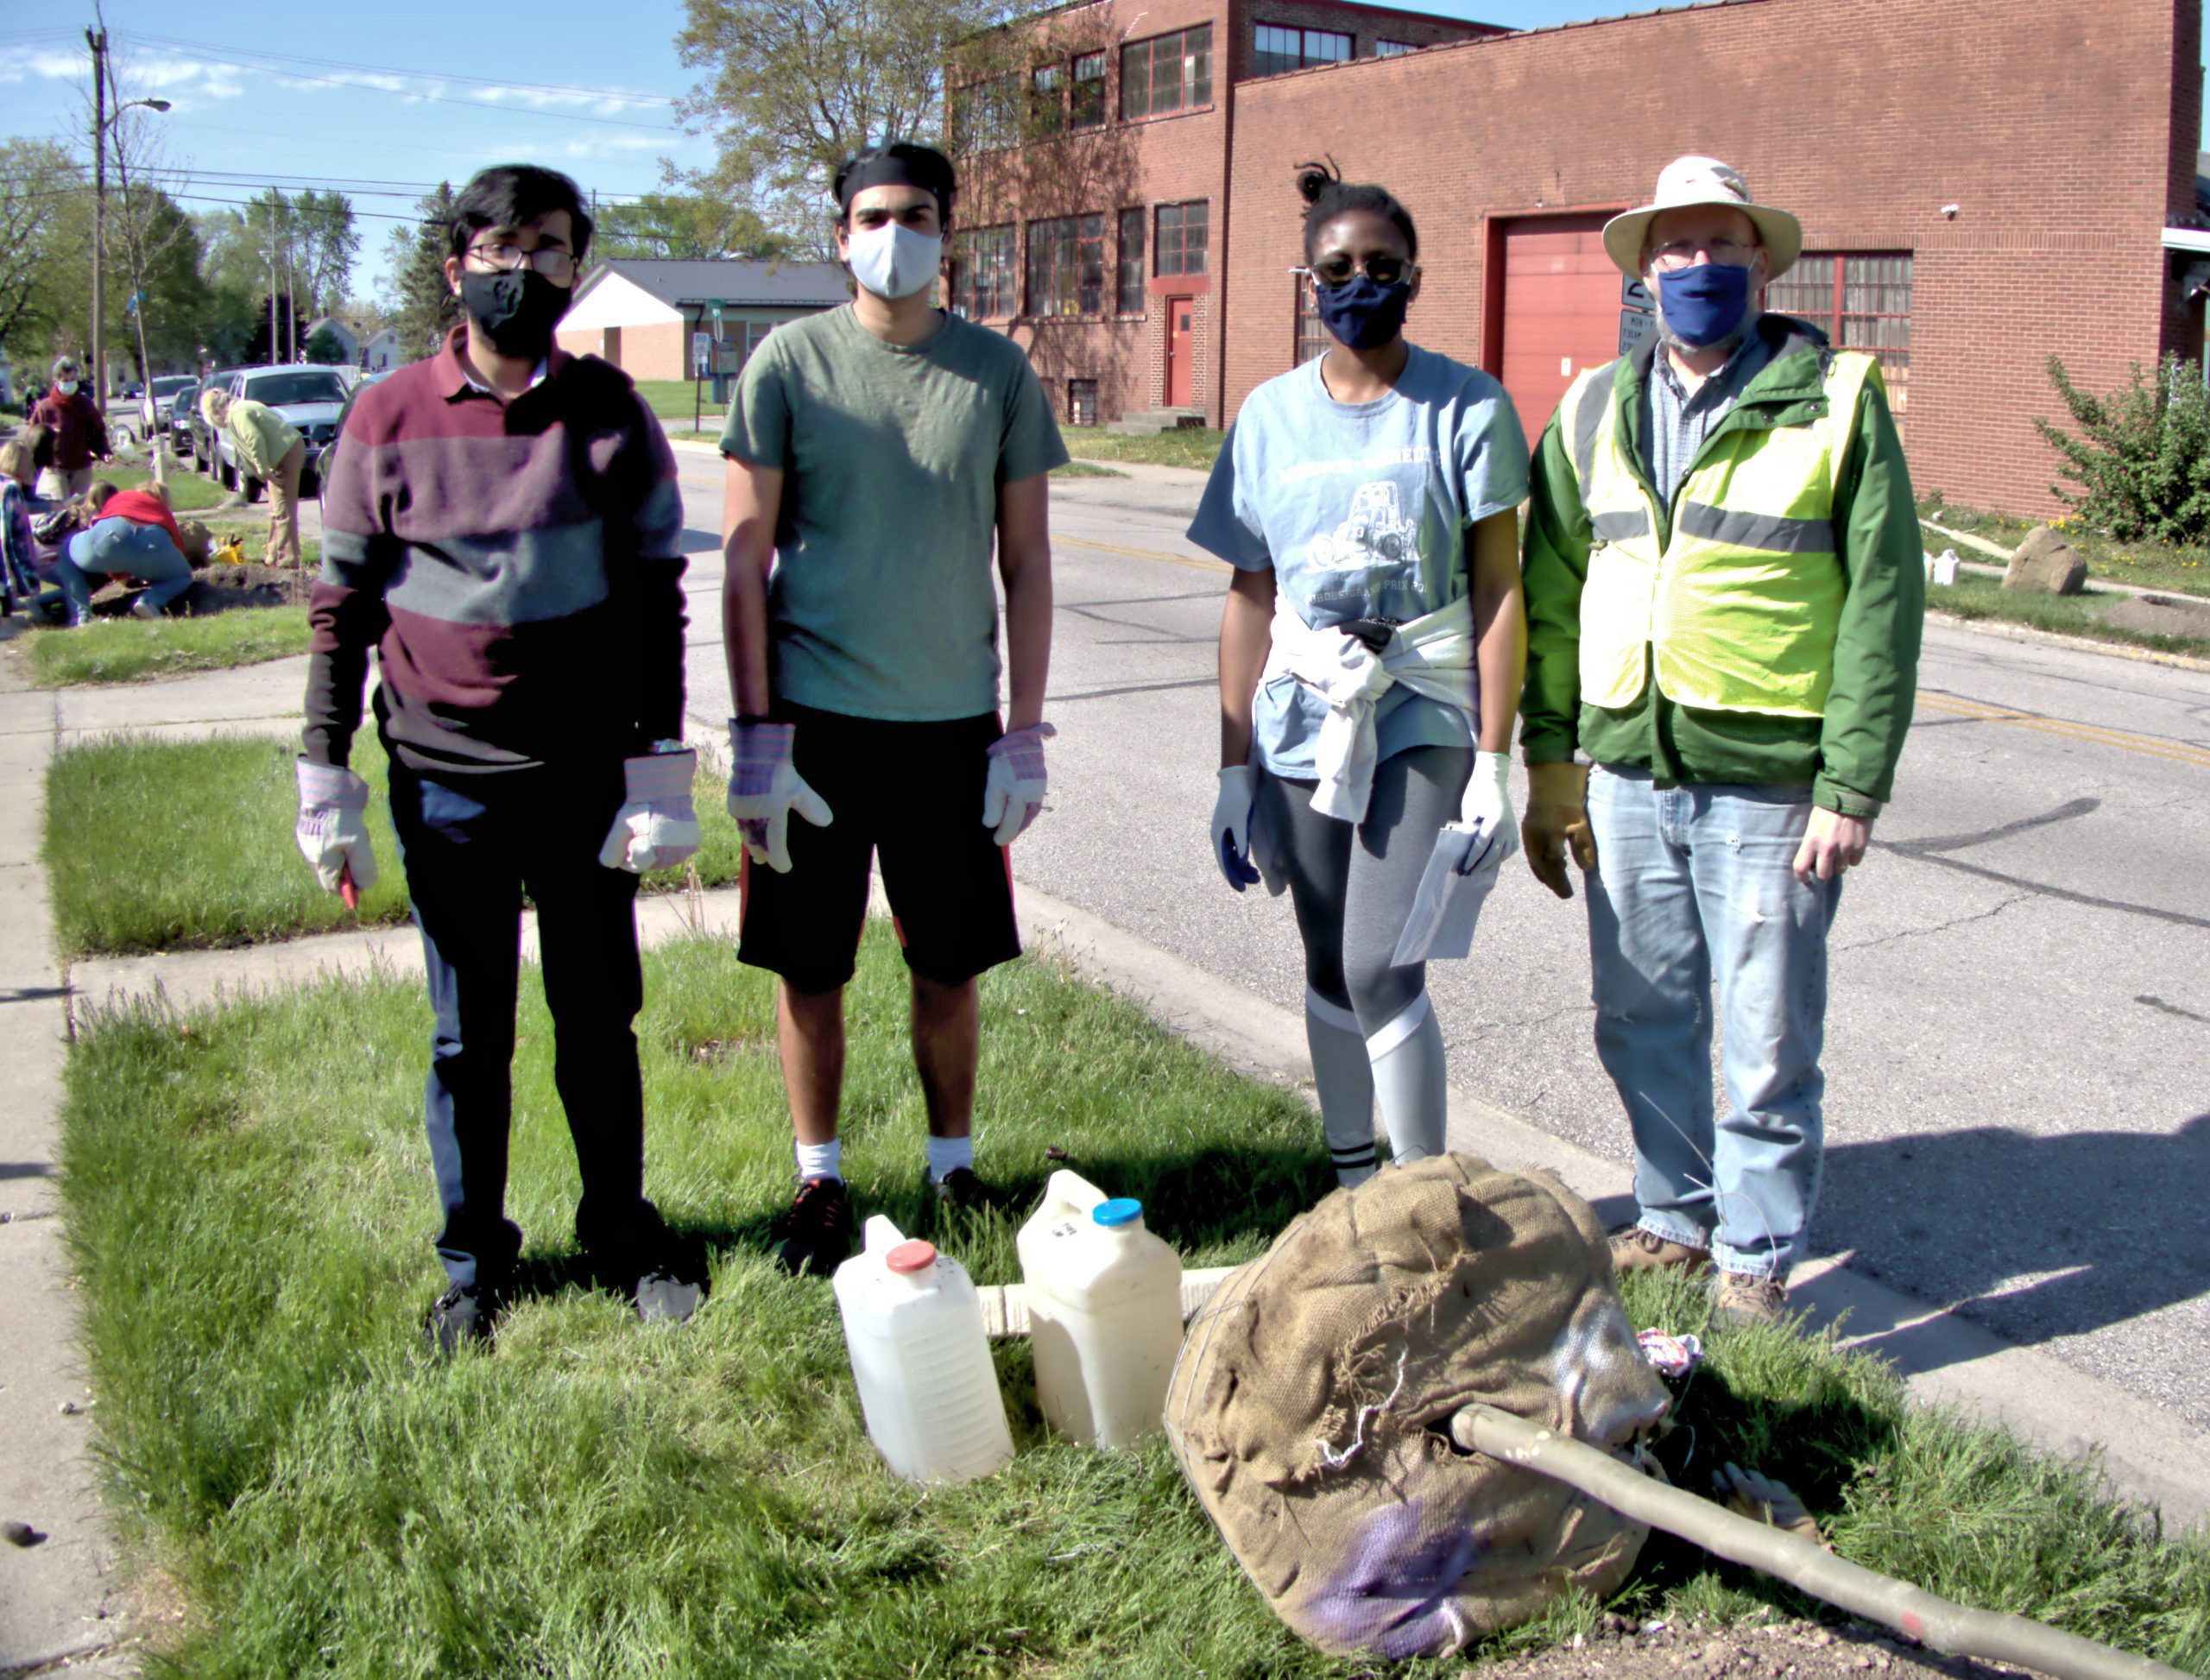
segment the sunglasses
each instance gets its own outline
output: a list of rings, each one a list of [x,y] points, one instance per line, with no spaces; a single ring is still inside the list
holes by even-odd
[[[1367,256],[1363,261],[1362,270],[1367,278],[1382,286],[1394,285],[1406,279],[1417,266],[1408,259],[1383,252]],[[1332,287],[1346,284],[1361,269],[1361,262],[1346,254],[1336,253],[1322,259],[1311,266],[1310,271],[1317,283]]]

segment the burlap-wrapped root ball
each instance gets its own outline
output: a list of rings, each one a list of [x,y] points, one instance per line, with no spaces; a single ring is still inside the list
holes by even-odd
[[[1616,1295],[1604,1235],[1589,1207],[1548,1174],[1506,1172],[1455,1154],[1384,1171],[1355,1191],[1338,1191],[1291,1226],[1264,1256],[1232,1273],[1190,1328],[1167,1396],[1165,1428],[1183,1471],[1243,1568],[1289,1626],[1326,1652],[1399,1658],[1451,1652],[1476,1636],[1531,1619],[1573,1587],[1607,1594],[1631,1569],[1647,1531],[1556,1481],[1452,1446],[1449,1420],[1463,1405],[1481,1400],[1583,1441],[1627,1454],[1665,1412],[1668,1393],[1643,1359]]]

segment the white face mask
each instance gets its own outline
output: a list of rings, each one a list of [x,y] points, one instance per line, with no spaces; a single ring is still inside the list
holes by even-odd
[[[56,389],[64,396],[74,395],[79,388],[79,382],[73,379],[57,382]]]
[[[925,236],[892,222],[878,227],[850,233],[847,242],[847,260],[856,279],[866,290],[885,299],[901,299],[922,291],[937,279],[941,267],[943,242],[939,236]]]

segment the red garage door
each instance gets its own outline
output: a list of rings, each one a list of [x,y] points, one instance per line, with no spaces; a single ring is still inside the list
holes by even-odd
[[[1486,359],[1508,389],[1531,445],[1537,439],[1573,379],[1585,369],[1611,361],[1617,353],[1621,276],[1604,252],[1601,237],[1606,212],[1507,220],[1500,229],[1501,314],[1501,341]]]

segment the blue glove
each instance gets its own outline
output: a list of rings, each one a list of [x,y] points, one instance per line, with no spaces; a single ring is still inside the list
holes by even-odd
[[[602,866],[641,875],[651,869],[673,867],[688,860],[698,849],[702,837],[691,797],[698,755],[688,750],[627,758],[624,761],[625,801],[616,812],[598,856]]]
[[[1228,885],[1239,894],[1262,877],[1250,858],[1251,818],[1255,793],[1255,773],[1249,766],[1230,766],[1217,771],[1219,787],[1212,823],[1212,835],[1216,860]]]
[[[729,813],[738,823],[749,858],[783,874],[792,868],[786,838],[788,818],[792,812],[816,826],[827,826],[833,819],[830,807],[796,771],[792,760],[794,724],[729,720],[732,769],[727,799]]]

